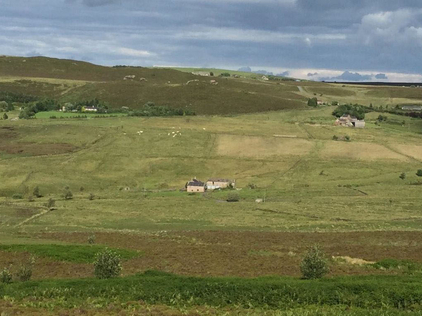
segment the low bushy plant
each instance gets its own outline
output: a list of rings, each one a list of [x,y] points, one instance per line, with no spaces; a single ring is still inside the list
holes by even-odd
[[[13,194],[12,198],[15,199],[23,199],[23,195],[19,193],[14,193],[16,194]]]
[[[303,278],[308,279],[317,279],[321,278],[329,272],[328,262],[323,251],[317,246],[312,246],[305,255],[300,265],[300,268]]]
[[[51,198],[50,198],[47,203],[47,208],[51,210],[52,209],[55,207],[55,200]]]
[[[70,190],[66,190],[68,191],[65,191],[64,198],[65,200],[69,200],[73,199],[73,194]]]
[[[91,244],[95,244],[96,238],[96,236],[94,235],[90,235],[88,238],[88,243]]]
[[[239,194],[235,192],[232,192],[228,194],[227,198],[227,202],[238,202],[240,200],[239,195]]]
[[[0,273],[0,282],[6,284],[10,284],[12,281],[12,275],[11,271],[7,268],[4,268]]]
[[[17,277],[19,281],[24,282],[28,281],[31,279],[33,272],[33,267],[35,263],[35,258],[33,257],[31,257],[28,261],[22,264],[21,265],[18,270],[16,274]]]
[[[107,279],[119,276],[120,272],[121,272],[122,268],[120,261],[120,256],[115,252],[109,249],[105,249],[105,250],[101,252],[96,255],[96,259],[94,263],[94,272],[95,276],[99,279]]]

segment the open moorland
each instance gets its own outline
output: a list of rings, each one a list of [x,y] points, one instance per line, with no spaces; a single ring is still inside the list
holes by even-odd
[[[402,313],[420,315],[422,258],[421,178],[415,174],[422,164],[422,120],[390,114],[387,121],[377,122],[377,112],[366,113],[366,129],[357,129],[334,126],[333,106],[307,108],[305,100],[316,95],[327,102],[391,105],[422,102],[417,88],[400,88],[340,86],[308,82],[264,82],[249,78],[225,78],[216,86],[209,85],[210,78],[199,78],[200,84],[189,87],[194,93],[183,91],[186,85],[171,88],[182,93],[198,114],[218,114],[221,105],[209,100],[223,100],[238,85],[249,105],[227,103],[221,116],[204,115],[171,117],[88,116],[83,118],[71,113],[38,112],[36,119],[14,120],[20,112],[9,112],[9,120],[0,120],[0,269],[11,266],[12,271],[33,254],[36,258],[31,282],[0,285],[0,310],[12,315],[21,312],[36,315],[58,314],[99,314],[136,313],[150,315],[245,315],[398,315]],[[23,69],[0,67],[0,90],[53,98],[63,102],[79,97],[87,99],[80,91],[85,91],[90,98],[100,97],[98,85],[107,85],[102,96],[111,105],[132,107],[150,101],[172,105],[172,95],[159,95],[147,88],[132,88],[145,83],[122,81],[124,75],[135,74],[163,80],[155,83],[146,82],[165,92],[168,88],[162,72],[187,81],[199,77],[173,70],[101,67],[87,64],[93,77],[78,74],[79,62],[50,60],[58,70],[42,73],[46,69],[26,66],[41,59],[18,60]],[[301,280],[299,265],[307,248],[318,243],[328,256],[331,270],[326,279],[318,281]],[[106,247],[116,250],[123,260],[122,278],[112,280],[94,280],[92,263],[96,253]],[[203,180],[220,177],[236,180],[236,189],[193,194],[183,191],[186,182],[194,177]],[[133,103],[114,103],[113,98],[128,97],[110,90],[115,85],[126,85]],[[201,99],[200,94],[214,88],[221,89],[208,99]],[[229,193],[238,193],[239,202],[226,202]],[[275,108],[257,107],[268,102],[263,95],[274,101]],[[294,105],[283,99],[295,94]],[[54,207],[47,207],[50,199],[55,201]],[[38,186],[39,197],[32,196]],[[260,104],[248,96],[255,95]],[[351,141],[340,140],[347,135]],[[94,235],[95,243],[88,242]]]

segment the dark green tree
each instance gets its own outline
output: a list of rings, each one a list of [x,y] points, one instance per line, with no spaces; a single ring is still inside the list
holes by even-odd
[[[307,105],[312,107],[316,107],[318,106],[318,102],[317,98],[312,98],[308,99]]]

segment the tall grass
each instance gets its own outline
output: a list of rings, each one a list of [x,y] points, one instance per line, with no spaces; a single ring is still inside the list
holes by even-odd
[[[233,305],[245,308],[285,309],[302,308],[310,306],[342,306],[367,309],[390,308],[401,310],[419,309],[422,303],[422,281],[416,278],[391,276],[351,277],[345,277],[310,281],[290,278],[269,277],[252,279],[228,278],[205,278],[183,277],[160,272],[149,271],[145,273],[129,277],[107,280],[86,279],[74,280],[57,280],[0,285],[0,298],[5,296],[19,300],[30,297],[34,301],[52,300],[61,306],[66,307],[82,304],[88,300],[96,300],[105,304],[113,302],[143,301],[149,304],[162,304],[172,306],[194,306],[203,305],[220,307]]]

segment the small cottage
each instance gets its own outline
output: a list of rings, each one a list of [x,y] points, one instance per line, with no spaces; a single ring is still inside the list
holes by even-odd
[[[230,187],[235,187],[235,181],[227,179],[213,178],[215,179],[208,179],[207,182],[207,189],[213,190],[218,189],[222,189]]]
[[[363,120],[358,120],[356,117],[344,114],[344,115],[339,118],[335,121],[335,125],[338,126],[351,127],[360,128],[364,128],[365,126],[365,121]]]
[[[201,193],[205,192],[205,183],[202,182],[196,179],[193,179],[187,183],[187,192],[194,193]]]

